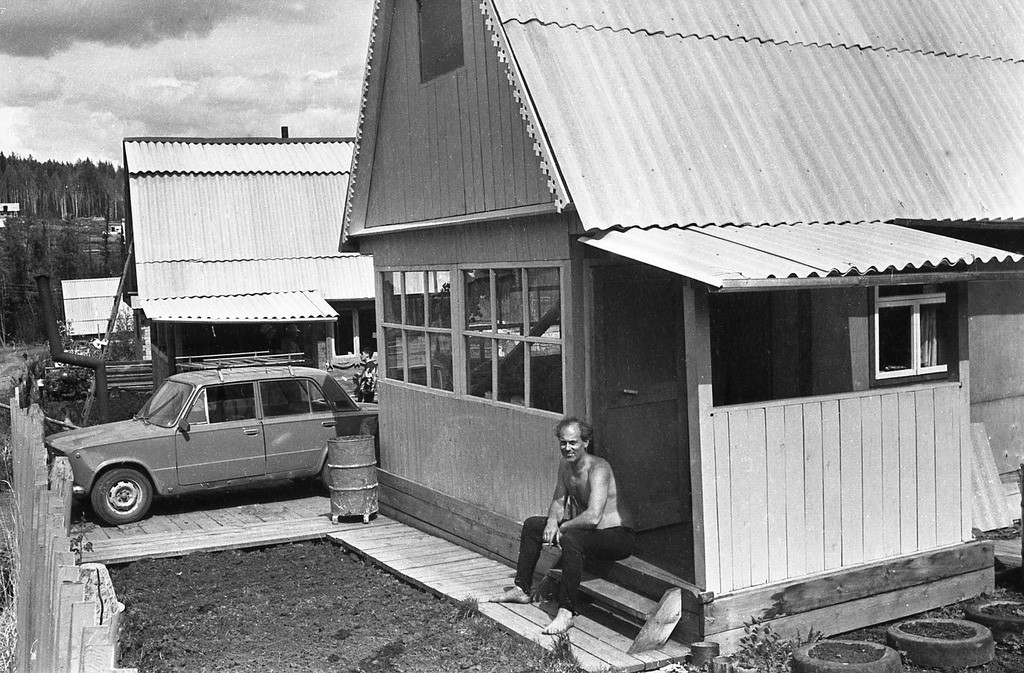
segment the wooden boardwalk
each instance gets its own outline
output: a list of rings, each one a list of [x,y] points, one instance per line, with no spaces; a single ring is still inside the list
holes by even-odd
[[[330,502],[327,496],[310,496],[284,501],[249,503],[199,510],[158,513],[141,522],[114,528],[95,527],[82,531],[84,542],[91,543],[91,549],[83,550],[82,560],[110,564],[129,562],[147,558],[179,556],[198,551],[217,551],[327,538],[369,560],[380,567],[437,596],[459,601],[497,593],[512,584],[513,570],[499,562],[380,515],[365,525],[360,519],[335,524],[329,519]],[[634,634],[625,634],[593,619],[579,616],[569,634],[575,656],[587,671],[632,671],[653,670],[684,659],[690,649],[670,641],[663,649],[636,655],[626,655]],[[528,605],[480,604],[480,612],[498,623],[501,627],[551,650],[554,639],[540,633],[556,610],[555,604]]]

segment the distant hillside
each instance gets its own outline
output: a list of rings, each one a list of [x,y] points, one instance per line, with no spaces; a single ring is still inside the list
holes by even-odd
[[[14,154],[6,155],[0,151],[0,202],[16,202],[20,204],[21,216],[28,218],[76,218],[101,217],[111,220],[124,219],[123,169],[108,162],[93,163],[89,158],[72,163],[51,161],[41,162],[31,157],[23,158]]]

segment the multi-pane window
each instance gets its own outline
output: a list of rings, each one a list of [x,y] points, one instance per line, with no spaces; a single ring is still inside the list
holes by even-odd
[[[386,378],[422,385],[441,390],[453,391],[452,363],[451,286],[450,271],[396,271],[383,273],[384,333]]]
[[[464,55],[461,0],[419,0],[419,28],[421,81],[425,83],[460,67],[464,64]]]
[[[946,294],[933,285],[880,287],[876,289],[874,322],[875,352],[875,376],[879,379],[903,377],[946,372],[952,332],[951,318],[952,314],[946,301]]]
[[[563,354],[560,273],[559,268],[481,268],[464,271],[465,329],[463,333],[466,355],[467,391],[468,395],[560,413],[563,409],[562,382]]]

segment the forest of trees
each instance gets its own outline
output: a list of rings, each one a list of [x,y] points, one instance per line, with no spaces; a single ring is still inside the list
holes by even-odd
[[[0,202],[19,202],[22,217],[71,219],[99,216],[109,221],[124,219],[124,182],[123,169],[108,162],[93,163],[90,159],[79,160],[73,163],[52,161],[41,162],[31,157],[24,158],[14,154],[6,155],[0,151]]]
[[[108,234],[106,222],[124,218],[123,169],[106,162],[94,163],[87,158],[74,163],[46,162],[0,153],[0,202],[18,202],[21,217],[8,219],[0,231],[0,345],[12,342],[36,342],[44,340],[38,314],[38,299],[34,276],[40,272],[50,275],[53,299],[58,312],[62,306],[60,280],[119,276],[122,272],[125,251],[121,237]],[[92,218],[103,218],[104,222],[89,221]]]

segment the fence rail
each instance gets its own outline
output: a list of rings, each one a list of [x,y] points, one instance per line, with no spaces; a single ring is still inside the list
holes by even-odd
[[[18,673],[101,673],[111,671],[126,673],[135,669],[117,669],[117,644],[119,617],[123,607],[117,601],[106,568],[100,564],[78,564],[70,535],[72,474],[67,458],[56,458],[48,468],[43,438],[43,415],[36,404],[22,410],[16,397],[11,404],[11,440],[15,503],[15,546],[17,553],[15,596],[17,627],[14,670]]]

